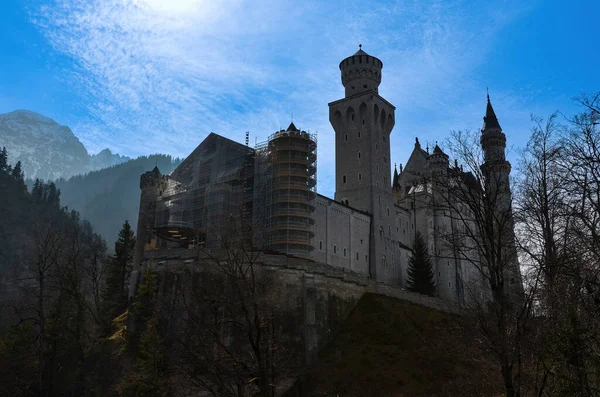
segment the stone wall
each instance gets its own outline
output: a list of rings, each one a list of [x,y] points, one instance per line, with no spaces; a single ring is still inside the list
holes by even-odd
[[[330,341],[363,294],[368,293],[382,294],[439,310],[450,312],[458,312],[456,308],[437,298],[416,294],[397,287],[379,284],[357,273],[348,270],[306,260],[280,255],[272,255],[264,254],[259,257],[257,263],[277,272],[283,283],[285,292],[285,311],[293,316],[294,337],[300,338],[304,347],[304,358],[308,363],[316,357],[316,353]],[[151,266],[160,276],[159,295],[168,299],[172,282],[177,279],[177,274],[187,267],[202,265],[202,256],[197,250],[179,249],[147,251],[142,267]],[[132,281],[138,280],[138,275],[144,273],[141,269],[132,273]],[[130,295],[135,295],[135,289],[131,288]]]

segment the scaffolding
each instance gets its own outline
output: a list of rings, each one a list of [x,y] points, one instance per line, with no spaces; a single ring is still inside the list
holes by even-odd
[[[167,185],[157,202],[155,228],[164,248],[175,246],[217,248],[225,239],[238,238],[252,213],[253,180],[254,176],[253,157],[254,150],[212,133],[169,177]]]
[[[316,180],[317,142],[316,135],[297,129],[293,123],[285,130],[281,130],[269,136],[268,141],[256,146],[256,193],[255,216],[264,224],[263,244],[266,249],[308,259],[313,248],[314,226],[314,200],[316,196]]]

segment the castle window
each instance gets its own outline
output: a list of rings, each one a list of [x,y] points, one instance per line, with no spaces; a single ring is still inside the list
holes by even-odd
[[[343,251],[343,256],[346,257],[346,248],[344,248]]]
[[[378,189],[379,185],[379,181],[376,181],[376,186]]]
[[[376,168],[377,173],[379,170],[379,166],[377,163]]]
[[[391,209],[387,208],[387,212],[388,218],[390,215],[390,210]]]
[[[378,150],[378,144],[376,143],[375,145],[375,149]]]
[[[363,242],[363,239],[360,239],[360,243],[362,246]]]
[[[362,175],[360,172],[358,175],[358,180],[361,181],[362,179]]]
[[[333,245],[333,253],[336,254],[337,246],[335,245]]]
[[[319,243],[319,249],[322,250],[323,248],[323,243],[321,240]]]
[[[365,125],[365,121],[363,118],[362,123],[364,125]]]
[[[448,282],[449,287],[451,287],[451,282]]]
[[[357,134],[358,138],[361,138],[361,131],[358,131]]]
[[[348,133],[347,135],[346,133],[344,138],[347,143],[348,140]]]
[[[360,150],[357,154],[358,159],[361,159],[361,153]]]
[[[347,179],[346,175],[343,175],[342,180],[344,185],[346,183]]]
[[[411,202],[411,209],[414,209],[414,202]]]
[[[367,85],[363,85],[363,88],[368,88]]]
[[[368,262],[368,255],[365,255],[365,262]]]
[[[438,272],[438,277],[441,277],[441,272]]]
[[[354,121],[354,116],[355,118],[354,112],[351,116],[351,120]],[[354,88],[353,86],[352,88]]]
[[[356,252],[356,259],[358,262],[359,258],[359,254],[360,253]]]

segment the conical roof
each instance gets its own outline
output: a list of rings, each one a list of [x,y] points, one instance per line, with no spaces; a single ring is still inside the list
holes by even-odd
[[[501,128],[498,120],[496,116],[493,108],[491,103],[489,95],[488,94],[487,101],[486,113],[485,115],[483,119],[484,119],[484,123],[482,129],[482,131],[490,129],[497,129],[501,130]]]
[[[287,131],[300,131],[294,124],[293,122],[292,122],[287,129]]]
[[[433,150],[433,154],[440,154],[445,155],[445,154],[441,148],[439,147],[437,143],[436,144]]]
[[[354,55],[369,55],[366,52],[362,50],[362,48],[358,50]]]

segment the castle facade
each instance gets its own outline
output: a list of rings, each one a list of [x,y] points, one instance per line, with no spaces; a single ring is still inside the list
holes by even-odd
[[[261,232],[247,237],[247,242],[259,250],[282,254],[341,269],[385,285],[405,287],[407,282],[407,268],[415,235],[418,231],[424,238],[433,261],[438,295],[449,302],[463,304],[469,292],[484,296],[487,292],[484,274],[468,260],[452,251],[441,233],[461,228],[452,212],[436,210],[432,176],[458,171],[458,165],[450,166],[448,157],[437,144],[431,152],[423,149],[417,138],[412,153],[405,165],[391,175],[390,135],[395,125],[395,107],[377,93],[382,77],[383,62],[361,50],[340,62],[341,80],[346,92],[344,98],[329,103],[329,118],[335,133],[335,168],[336,186],[334,199],[316,193],[317,157],[317,141],[315,136],[299,129],[292,123],[287,129],[275,132],[265,143],[253,148],[233,141],[212,132],[170,175],[162,175],[157,168],[142,175],[140,183],[141,195],[135,265],[141,264],[151,251],[175,249],[218,249],[222,235],[253,228]],[[505,159],[506,140],[488,97],[481,142],[487,165],[493,165],[506,184],[505,194],[508,204],[511,200],[508,180],[511,165]]]

